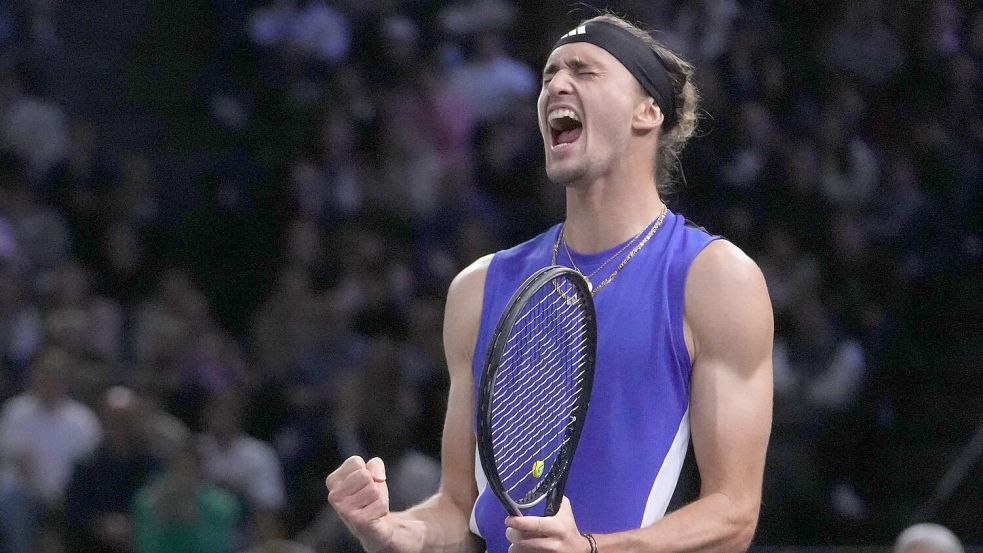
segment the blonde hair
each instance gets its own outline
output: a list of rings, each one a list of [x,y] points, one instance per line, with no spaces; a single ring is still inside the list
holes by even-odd
[[[681,171],[679,155],[696,130],[698,122],[698,107],[700,96],[692,78],[694,69],[692,65],[641,28],[612,13],[605,13],[582,22],[581,24],[593,22],[604,22],[618,26],[628,31],[640,39],[658,55],[667,71],[673,88],[676,124],[670,128],[662,128],[655,163],[655,171],[658,190],[663,194],[670,192],[674,186],[676,177]]]

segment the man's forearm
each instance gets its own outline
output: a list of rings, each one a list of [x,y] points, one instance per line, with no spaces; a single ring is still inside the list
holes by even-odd
[[[715,493],[706,496],[666,516],[649,527],[611,534],[595,535],[598,552],[605,553],[738,553],[747,550],[753,537],[757,521],[758,505],[740,505],[723,494]]]
[[[389,546],[383,551],[390,553],[476,553],[481,551],[480,540],[470,532],[468,515],[454,505],[451,501],[435,496],[425,502],[406,511],[391,514],[394,525],[393,535]]]

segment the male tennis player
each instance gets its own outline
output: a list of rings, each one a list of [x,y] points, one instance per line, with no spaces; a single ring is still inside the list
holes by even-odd
[[[326,478],[330,502],[369,552],[429,553],[449,551],[600,553],[684,551],[742,551],[748,547],[756,527],[772,404],[772,310],[761,271],[737,247],[689,224],[679,215],[667,210],[659,192],[669,177],[669,164],[694,130],[697,94],[690,80],[692,68],[637,28],[608,15],[592,18],[560,38],[547,60],[537,108],[549,178],[566,187],[566,220],[533,240],[475,262],[455,279],[448,292],[444,332],[451,382],[442,453],[442,483],[436,496],[406,512],[389,512],[383,461],[352,457]],[[474,396],[491,334],[509,298],[528,275],[549,264],[564,264],[580,270],[592,283],[598,322],[597,364],[591,405],[559,513],[553,517],[509,517],[490,491],[475,458]],[[699,499],[665,516],[691,436],[701,480]]]

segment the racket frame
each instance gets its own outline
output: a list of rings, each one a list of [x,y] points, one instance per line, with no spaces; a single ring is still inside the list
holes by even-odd
[[[522,509],[528,509],[547,499],[544,516],[553,516],[559,508],[574,455],[583,429],[592,391],[595,364],[597,339],[596,312],[590,288],[582,273],[567,267],[551,265],[537,271],[524,281],[510,299],[496,327],[490,343],[479,386],[477,413],[477,445],[479,458],[489,487],[508,512],[514,516],[523,516]],[[513,326],[522,313],[526,303],[544,286],[554,286],[554,278],[563,277],[575,287],[583,302],[586,351],[582,365],[584,382],[572,414],[579,419],[567,426],[565,438],[568,442],[562,447],[548,473],[540,478],[555,478],[556,483],[548,492],[528,503],[519,504],[512,499],[506,491],[497,469],[491,436],[492,416],[491,399],[503,352]],[[557,288],[556,293],[565,294]]]

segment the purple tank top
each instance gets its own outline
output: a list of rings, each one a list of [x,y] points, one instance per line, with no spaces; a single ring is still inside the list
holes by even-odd
[[[595,298],[598,323],[597,362],[590,409],[565,490],[581,532],[607,533],[648,526],[664,515],[679,476],[689,441],[688,405],[691,364],[683,333],[685,279],[691,263],[706,245],[717,238],[670,211],[653,237]],[[495,254],[487,271],[482,312],[473,365],[475,398],[492,333],[511,295],[530,274],[550,264],[553,246],[561,227],[557,225],[530,241]],[[508,550],[504,522],[507,513],[488,488],[476,454],[475,475],[479,493],[471,515],[470,530],[485,539],[488,553],[504,553]],[[621,249],[621,244],[607,251],[588,255],[572,253],[576,265],[587,275]],[[627,251],[603,267],[592,279],[595,286],[615,270]],[[562,245],[556,264],[571,265]]]

